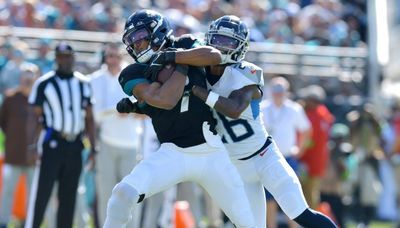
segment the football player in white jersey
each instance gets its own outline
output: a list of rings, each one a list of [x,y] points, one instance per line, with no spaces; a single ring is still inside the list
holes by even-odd
[[[271,136],[267,133],[260,117],[259,105],[262,99],[263,75],[262,69],[255,65],[243,60],[249,44],[249,32],[246,25],[237,17],[232,15],[226,15],[212,22],[206,35],[206,44],[220,50],[223,55],[222,65],[210,66],[206,68],[208,87],[211,91],[195,86],[192,89],[193,94],[198,97],[215,110],[214,114],[218,121],[217,130],[223,140],[233,162],[239,171],[245,184],[245,189],[253,210],[258,227],[266,227],[266,201],[263,186],[272,194],[285,213],[303,227],[337,227],[334,223],[326,216],[309,208],[302,191],[300,183],[294,171],[288,164],[278,149]]]

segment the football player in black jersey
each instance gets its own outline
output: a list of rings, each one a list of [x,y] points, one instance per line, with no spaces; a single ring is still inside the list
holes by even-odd
[[[206,46],[198,46],[197,40],[191,36],[185,36],[174,39],[171,35],[172,31],[164,17],[160,14],[151,10],[139,10],[130,16],[126,23],[123,39],[129,53],[137,62],[128,66],[121,72],[119,79],[121,86],[126,94],[137,98],[138,103],[132,104],[127,98],[120,101],[117,107],[118,111],[143,113],[151,117],[154,128],[161,145],[158,151],[140,162],[121,182],[116,185],[108,202],[107,215],[104,227],[124,227],[129,220],[134,204],[140,202],[145,198],[164,190],[178,183],[186,181],[195,181],[203,187],[217,203],[237,227],[256,227],[249,203],[244,192],[243,183],[237,171],[231,162],[220,138],[214,130],[214,121],[210,108],[198,98],[191,95],[190,90],[195,85],[206,89],[205,72],[202,66],[218,64],[221,60],[221,53],[214,48]],[[163,85],[155,81],[155,77],[160,69],[167,63],[175,63],[176,67],[170,78]]]

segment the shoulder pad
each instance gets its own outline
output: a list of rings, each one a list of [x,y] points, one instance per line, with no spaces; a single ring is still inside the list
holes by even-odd
[[[232,69],[232,72],[235,72],[240,74],[253,82],[258,85],[263,86],[264,86],[263,71],[262,69],[254,64],[250,63],[246,61],[244,61],[231,65]]]
[[[130,81],[138,79],[141,80],[147,80],[144,72],[147,68],[146,64],[135,63],[129,65],[123,69],[119,76],[118,80],[125,93],[127,93],[129,96],[132,95],[130,91],[131,91],[131,88],[126,88],[127,83]]]
[[[175,39],[174,44],[173,42],[173,47],[176,48],[180,48],[189,49],[200,45],[200,43],[193,35],[189,34],[185,34]]]
[[[145,64],[135,63],[129,65],[122,70],[119,76],[119,80],[120,84],[122,81],[128,81],[130,80],[143,78],[145,79],[146,77],[144,73],[147,68],[147,65]]]

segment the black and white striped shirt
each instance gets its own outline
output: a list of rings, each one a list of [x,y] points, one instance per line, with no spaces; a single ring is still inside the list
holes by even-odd
[[[78,135],[84,130],[85,124],[85,111],[86,107],[92,105],[92,91],[87,77],[78,72],[74,72],[73,77],[69,78],[62,78],[57,76],[56,72],[52,71],[42,76],[34,83],[29,99],[30,104],[41,107],[43,110],[43,124],[45,128],[52,128],[58,132],[70,135]]]

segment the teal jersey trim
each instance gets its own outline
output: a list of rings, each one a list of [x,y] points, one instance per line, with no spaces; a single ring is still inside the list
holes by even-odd
[[[138,78],[138,79],[129,80],[124,86],[123,91],[124,89],[125,94],[129,95],[127,96],[132,96],[132,91],[136,85],[144,83],[148,83],[150,82],[146,79],[142,78]]]

